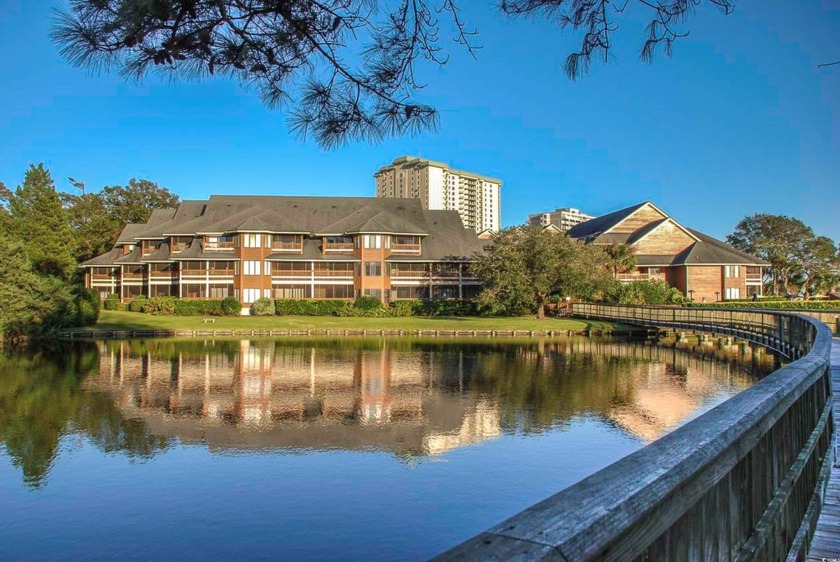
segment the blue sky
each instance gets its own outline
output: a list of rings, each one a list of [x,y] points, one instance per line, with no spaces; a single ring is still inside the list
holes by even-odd
[[[64,5],[61,1],[0,0],[0,179],[10,187],[18,185],[29,162],[43,162],[51,169],[60,189],[69,189],[68,176],[84,181],[92,190],[142,176],[166,186],[185,198],[202,198],[214,193],[374,195],[373,172],[399,155],[419,155],[503,179],[502,216],[504,225],[521,224],[529,214],[569,205],[599,215],[649,198],[686,225],[722,238],[744,215],[759,212],[784,213],[801,218],[819,232],[840,241],[840,65],[817,70],[817,64],[840,59],[840,4],[832,0],[740,2],[735,13],[725,18],[712,9],[700,9],[690,22],[690,35],[676,44],[673,59],[661,57],[652,65],[638,62],[639,22],[626,21],[616,38],[615,60],[572,84],[562,73],[563,58],[580,42],[576,33],[563,34],[551,23],[506,19],[493,10],[493,0],[462,0],[463,16],[481,32],[477,62],[455,48],[449,66],[420,68],[427,87],[419,97],[441,109],[441,126],[438,132],[324,151],[311,141],[301,142],[287,131],[285,113],[264,108],[256,97],[229,80],[171,83],[151,76],[141,84],[68,66],[48,38],[51,7]]]

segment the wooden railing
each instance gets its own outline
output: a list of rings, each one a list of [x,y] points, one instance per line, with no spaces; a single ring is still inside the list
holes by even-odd
[[[832,335],[825,325],[810,318],[789,313],[742,310],[720,310],[574,304],[575,316],[627,322],[641,325],[729,334],[771,347],[795,360],[722,404],[653,443],[441,555],[444,560],[480,559],[635,560],[804,560],[820,510],[833,457],[831,443],[833,427],[828,367]]]
[[[324,247],[324,251],[327,252],[333,251],[334,252],[351,252],[355,249],[353,243],[327,243]]]
[[[429,277],[430,275],[429,271],[425,270],[400,270],[392,268],[390,274],[391,277]]]
[[[407,252],[411,253],[412,252],[418,253],[422,250],[420,244],[399,244],[393,243],[391,247],[392,252]]]
[[[203,247],[203,251],[231,251],[235,249],[235,245],[233,241],[229,242],[205,243],[204,242]]]
[[[288,243],[282,242],[273,242],[271,246],[272,250],[281,251],[286,251],[301,252],[303,247],[301,242],[292,242]]]
[[[664,274],[660,273],[659,274],[641,273],[620,273],[616,275],[617,279],[621,281],[628,281],[651,280],[664,280],[665,278]]]
[[[290,270],[272,269],[272,276],[298,277],[311,277],[312,272],[311,269],[301,270]]]

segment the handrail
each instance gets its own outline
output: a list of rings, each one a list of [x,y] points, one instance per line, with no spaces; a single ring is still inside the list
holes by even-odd
[[[642,325],[746,335],[797,359],[722,404],[649,445],[439,556],[441,560],[484,559],[634,560],[778,560],[804,557],[820,508],[831,463],[832,418],[829,371],[831,333],[825,324],[797,314],[748,310],[723,310],[574,304],[573,315],[614,320]]]

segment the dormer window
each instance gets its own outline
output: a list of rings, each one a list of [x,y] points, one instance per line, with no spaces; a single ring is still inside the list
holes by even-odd
[[[233,236],[205,236],[204,251],[230,251],[234,250],[234,240]]]
[[[395,253],[420,253],[421,249],[420,236],[402,236],[398,235],[392,237],[391,250]]]
[[[352,252],[354,245],[352,236],[329,236],[324,238],[323,251],[326,253]]]
[[[293,253],[301,253],[303,249],[303,235],[281,234],[276,234],[272,236],[271,249],[276,252]]]

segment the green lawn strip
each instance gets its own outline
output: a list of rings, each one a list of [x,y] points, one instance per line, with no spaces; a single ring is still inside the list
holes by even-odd
[[[531,317],[400,317],[378,318],[352,317],[267,316],[261,317],[212,317],[216,322],[206,324],[203,317],[157,316],[140,313],[102,310],[97,325],[75,329],[70,331],[133,331],[156,330],[362,330],[502,330],[567,331],[580,332],[590,330],[609,332],[627,331],[627,326],[608,322],[582,319],[550,318],[541,320]]]

